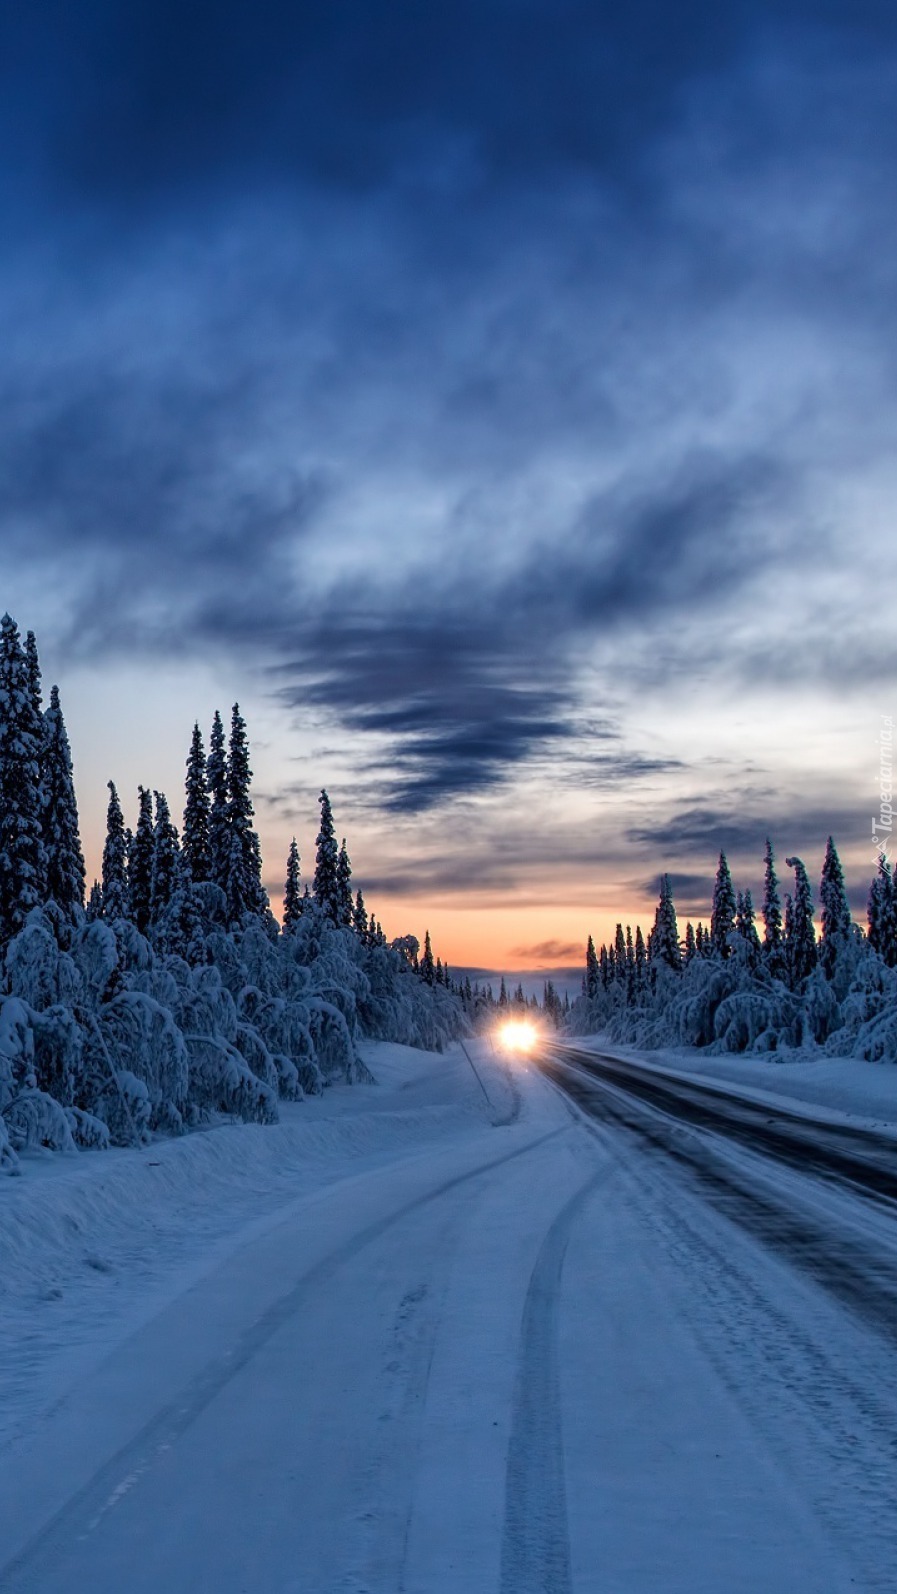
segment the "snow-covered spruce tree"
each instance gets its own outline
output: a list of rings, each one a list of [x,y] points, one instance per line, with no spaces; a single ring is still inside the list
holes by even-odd
[[[170,906],[179,882],[179,857],[180,849],[177,831],[172,821],[167,800],[164,794],[158,791],[154,793],[155,805],[154,843],[151,882],[151,920],[154,925],[160,925]]]
[[[785,950],[783,924],[775,862],[771,841],[767,837],[765,847],[764,890],[762,912],[764,923],[763,956],[768,971],[772,977],[785,981],[788,975],[788,968]]]
[[[210,806],[207,779],[207,766],[202,735],[198,722],[194,726],[186,765],[185,800],[181,849],[185,865],[191,879],[197,883],[210,879]]]
[[[625,985],[627,974],[626,951],[626,942],[622,923],[616,925],[614,948],[614,969],[615,977],[621,985]]]
[[[805,867],[801,859],[797,856],[786,858],[786,865],[795,871],[795,889],[793,901],[790,901],[790,915],[786,912],[786,949],[792,985],[796,987],[816,968],[817,958],[816,936],[814,924],[812,895]]]
[[[353,910],[353,927],[357,936],[363,945],[369,944],[369,921],[362,891],[359,889],[356,894]]]
[[[77,805],[73,777],[72,759],[57,687],[51,687],[50,704],[44,716],[44,767],[42,785],[42,824],[46,869],[45,899],[56,903],[65,920],[74,926],[80,922],[85,892],[85,865],[80,839]]]
[[[714,955],[724,959],[730,954],[730,938],[734,931],[736,903],[732,881],[725,853],[720,851],[712,902],[710,932],[711,944]]]
[[[246,914],[263,915],[268,911],[268,899],[262,881],[261,851],[258,836],[253,825],[254,810],[250,795],[252,772],[249,762],[249,750],[246,726],[237,704],[233,704],[227,766],[228,820],[232,839],[225,893],[227,897],[232,926],[240,926]]]
[[[600,982],[600,971],[593,938],[590,933],[587,941],[586,958],[585,993],[590,999],[594,999],[598,993]]]
[[[670,968],[677,972],[681,971],[682,961],[678,932],[677,918],[673,900],[671,881],[668,872],[661,876],[658,902],[654,922],[648,943],[649,963]]]
[[[337,922],[343,927],[351,927],[353,916],[353,903],[351,887],[352,870],[345,838],[343,838],[339,851],[337,861]]]
[[[852,942],[852,920],[846,892],[841,864],[833,839],[828,836],[821,875],[820,895],[821,907],[821,935],[818,952],[820,966],[828,979],[834,978],[836,963],[845,956]]]
[[[0,623],[0,945],[20,930],[29,912],[42,901],[45,889],[45,857],[42,833],[41,766],[44,741],[43,721],[35,705],[27,660],[15,622],[6,614]]]
[[[339,923],[339,912],[338,853],[331,804],[326,790],[322,790],[320,797],[320,827],[316,842],[316,859],[313,884],[313,896],[320,909],[335,924]]]
[[[287,931],[295,927],[301,918],[303,910],[303,900],[300,883],[300,856],[295,835],[291,841],[288,852],[286,876],[283,901],[283,929]]]
[[[647,959],[647,952],[641,926],[637,924],[635,940],[635,977],[636,989],[639,994],[643,991],[645,983]]]
[[[759,965],[761,951],[759,937],[756,929],[753,902],[750,890],[737,893],[735,930],[737,935],[744,944],[748,966],[753,969]]]
[[[226,891],[230,862],[230,838],[227,759],[225,733],[220,713],[216,710],[211,731],[206,772],[207,785],[210,798],[208,855],[209,865],[208,878],[223,891]]]
[[[34,715],[39,716],[43,713],[42,694],[42,674],[40,666],[36,637],[33,630],[28,630],[25,640],[24,650],[30,698]]]
[[[684,951],[684,962],[686,966],[690,965],[693,960],[697,955],[697,946],[694,927],[691,921],[687,921]]]
[[[879,856],[877,874],[870,888],[867,912],[869,945],[883,960],[888,967],[893,968],[897,962],[897,895],[889,863],[883,851]]]
[[[139,801],[138,820],[129,848],[128,862],[129,916],[141,934],[145,934],[149,926],[152,908],[152,889],[155,842],[152,807],[152,795],[148,788],[138,786]]]
[[[435,966],[429,930],[425,931],[424,951],[420,959],[419,969],[420,975],[425,983],[432,986],[435,982]],[[504,988],[504,980],[501,984]]]
[[[107,825],[102,864],[102,903],[103,917],[110,922],[128,916],[129,904],[128,877],[128,846],[120,801],[114,783],[109,780],[108,787],[110,795],[107,811]]]

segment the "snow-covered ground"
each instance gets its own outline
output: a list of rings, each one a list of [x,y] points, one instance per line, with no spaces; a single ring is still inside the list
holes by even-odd
[[[489,1101],[458,1048],[441,1057],[383,1045],[365,1050],[378,1085],[338,1088],[289,1108],[278,1127],[231,1126],[133,1151],[25,1161],[23,1177],[0,1186],[3,1447],[0,1451],[0,1586],[3,1590],[238,1594],[536,1594],[830,1594],[895,1588],[897,1537],[890,1505],[897,1458],[897,1387],[892,1340],[708,1201],[695,1181],[612,1124],[588,1122],[532,1066],[509,1069],[482,1043],[474,1051]],[[766,1177],[793,1191],[801,1176],[772,1168]],[[887,1243],[887,1214],[878,1213],[875,1243]]]

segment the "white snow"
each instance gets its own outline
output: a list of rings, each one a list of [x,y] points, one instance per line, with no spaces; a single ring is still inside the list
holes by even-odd
[[[371,1043],[362,1052],[379,1082],[284,1106],[279,1126],[230,1126],[133,1150],[26,1160],[24,1177],[1,1186],[0,1267],[3,1294],[0,1588],[42,1594],[187,1594],[537,1594],[833,1594],[894,1588],[897,1536],[889,1507],[897,1416],[893,1345],[715,1204],[680,1170],[613,1125],[587,1122],[527,1063],[510,1068],[481,1041],[474,1052],[488,1102],[459,1047],[442,1056]],[[864,1244],[861,1198],[831,1193],[814,1211]],[[791,1205],[816,1199],[804,1175],[765,1166],[761,1177]],[[835,1060],[825,1059],[829,1108],[847,1111]],[[872,1226],[878,1256],[895,1246],[892,1223],[882,1211]],[[712,1059],[727,1078],[757,1064]],[[883,1103],[860,1093],[860,1116],[877,1116]],[[750,1155],[732,1151],[746,1176]]]

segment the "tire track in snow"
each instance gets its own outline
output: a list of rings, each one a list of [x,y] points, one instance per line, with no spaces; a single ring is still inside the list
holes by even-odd
[[[501,1561],[500,1594],[572,1594],[572,1585],[563,1454],[557,1331],[560,1282],[565,1254],[574,1222],[594,1191],[617,1173],[617,1166],[604,1167],[570,1198],[546,1233],[532,1272],[523,1311],[506,1477],[505,1513]]]
[[[22,1594],[36,1586],[41,1576],[57,1568],[70,1542],[90,1536],[105,1516],[179,1440],[222,1392],[300,1309],[310,1292],[402,1220],[458,1188],[538,1148],[568,1131],[556,1128],[523,1145],[446,1180],[369,1225],[304,1272],[295,1284],[240,1336],[232,1350],[213,1360],[199,1377],[153,1417],[78,1490],[13,1558],[0,1567],[0,1589]]]

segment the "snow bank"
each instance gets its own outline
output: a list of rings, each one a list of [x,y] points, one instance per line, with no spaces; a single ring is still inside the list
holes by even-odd
[[[94,1359],[231,1248],[250,1239],[256,1224],[266,1225],[289,1203],[319,1187],[400,1157],[423,1155],[447,1136],[491,1122],[487,1106],[464,1056],[456,1047],[443,1056],[381,1043],[361,1043],[362,1059],[369,1075],[379,1081],[350,1090],[341,1085],[309,1101],[281,1104],[281,1122],[271,1126],[226,1122],[200,1133],[132,1148],[113,1148],[104,1158],[56,1157],[32,1147],[20,1155],[28,1177],[4,1183],[0,1242],[0,1439],[53,1399],[77,1372],[79,1350]],[[496,1069],[495,1099],[507,1086]]]

